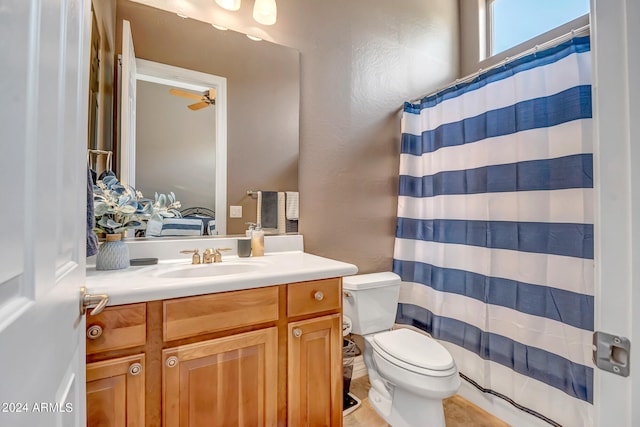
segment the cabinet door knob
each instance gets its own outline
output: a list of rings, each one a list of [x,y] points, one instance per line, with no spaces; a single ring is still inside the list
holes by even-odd
[[[303,333],[301,328],[294,328],[293,331],[293,336],[297,338],[301,337]]]
[[[142,365],[139,363],[133,363],[129,368],[129,373],[134,376],[140,374],[142,371]]]
[[[314,296],[315,300],[320,301],[322,301],[324,299],[324,295],[322,291],[316,291],[314,294]]]
[[[178,358],[175,356],[171,356],[165,362],[167,367],[172,368],[176,366],[178,362]]]
[[[98,338],[102,335],[103,331],[102,327],[98,325],[91,325],[87,330],[86,334],[89,339],[94,340]]]

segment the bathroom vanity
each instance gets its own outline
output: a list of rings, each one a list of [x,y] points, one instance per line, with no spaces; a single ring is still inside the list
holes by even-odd
[[[287,251],[258,258],[227,257],[220,265],[232,266],[219,275],[215,265],[192,266],[182,261],[172,261],[148,267],[134,267],[118,272],[87,271],[87,287],[90,293],[110,294],[111,303],[100,314],[87,316],[87,425],[166,426],[243,425],[258,426],[342,425],[342,276],[356,274],[356,266],[296,251]]]

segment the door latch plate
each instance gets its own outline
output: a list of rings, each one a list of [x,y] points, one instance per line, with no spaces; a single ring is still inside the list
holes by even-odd
[[[625,377],[629,376],[630,372],[630,342],[627,338],[596,331],[593,335],[593,360],[596,366],[601,369]]]

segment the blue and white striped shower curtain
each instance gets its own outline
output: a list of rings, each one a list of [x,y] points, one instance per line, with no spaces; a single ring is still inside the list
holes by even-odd
[[[582,36],[479,75],[473,82],[449,88],[416,104],[405,104],[402,122],[402,148],[400,164],[400,188],[393,270],[403,278],[397,322],[421,328],[442,342],[452,354],[461,373],[485,391],[501,397],[553,425],[592,426],[593,380],[591,344],[594,316],[593,282],[594,278],[592,134],[590,39]]]

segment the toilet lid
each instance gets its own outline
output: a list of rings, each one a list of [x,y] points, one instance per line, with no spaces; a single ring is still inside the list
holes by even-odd
[[[399,329],[376,334],[373,338],[378,347],[386,353],[393,357],[411,365],[432,370],[443,370],[450,369],[454,364],[453,358],[447,350],[439,343],[430,337],[408,329]]]

